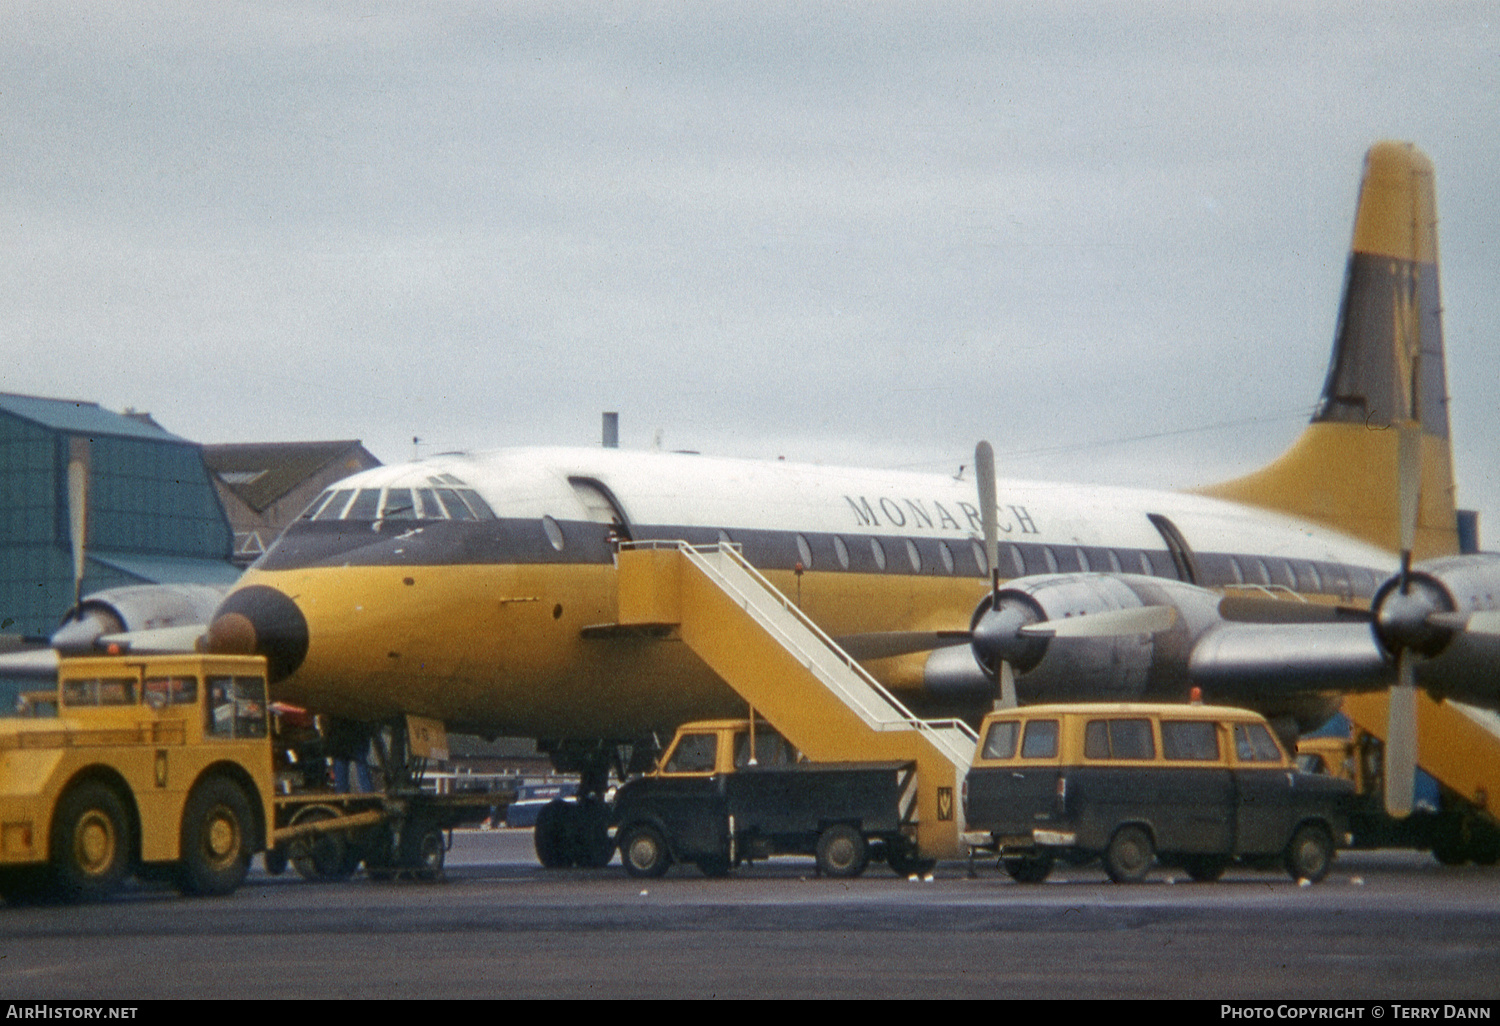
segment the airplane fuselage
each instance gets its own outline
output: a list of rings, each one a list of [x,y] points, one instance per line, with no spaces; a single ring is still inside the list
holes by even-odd
[[[282,639],[267,638],[280,697],[326,712],[371,720],[408,712],[443,720],[454,730],[542,737],[638,737],[692,719],[741,714],[739,698],[678,642],[651,637],[585,637],[585,630],[615,621],[614,557],[619,542],[667,539],[703,544],[731,542],[831,636],[964,629],[990,584],[973,484],[945,476],[600,449],[519,449],[480,454],[452,454],[362,472],[329,489],[245,576],[224,608],[276,593],[288,600]],[[1053,574],[1137,574],[1219,588],[1290,592],[1320,601],[1366,601],[1393,567],[1389,553],[1305,521],[1201,496],[1001,480],[998,493],[1001,579]],[[944,703],[923,689],[927,654],[875,660],[871,672],[918,709]]]

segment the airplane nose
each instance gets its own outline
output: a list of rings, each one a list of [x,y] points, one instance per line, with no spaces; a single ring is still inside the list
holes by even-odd
[[[249,585],[230,594],[218,608],[208,629],[208,651],[217,654],[258,654],[267,658],[270,681],[274,683],[290,676],[300,666],[307,654],[309,639],[307,622],[301,611],[291,599],[276,589],[262,585]]]

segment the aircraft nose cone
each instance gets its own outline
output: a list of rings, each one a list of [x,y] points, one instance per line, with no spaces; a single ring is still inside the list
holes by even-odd
[[[291,599],[276,589],[262,585],[251,585],[231,593],[218,608],[208,629],[208,651],[217,654],[258,654],[267,658],[270,681],[274,683],[290,676],[301,664],[307,654],[309,639],[307,622],[301,611]]]

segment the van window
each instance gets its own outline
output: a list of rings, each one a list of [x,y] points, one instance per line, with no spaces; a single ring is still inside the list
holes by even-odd
[[[1282,753],[1266,727],[1259,723],[1240,723],[1234,727],[1237,759],[1242,762],[1282,762]]]
[[[1174,721],[1162,720],[1161,727],[1164,758],[1170,760],[1217,761],[1220,757],[1217,724],[1206,721]]]
[[[983,759],[1010,759],[1015,755],[1019,723],[1013,720],[993,722],[988,732],[982,754]]]
[[[1156,756],[1150,721],[1146,719],[1123,719],[1093,720],[1087,723],[1085,731],[1085,758],[1105,759],[1150,760]]]
[[[1055,758],[1058,754],[1058,720],[1034,720],[1027,723],[1023,737],[1022,749],[1021,758]]]

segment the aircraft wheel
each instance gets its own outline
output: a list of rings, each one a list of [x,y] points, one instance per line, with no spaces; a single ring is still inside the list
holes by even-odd
[[[1474,817],[1469,824],[1468,856],[1477,866],[1492,866],[1500,861],[1500,829],[1490,822]]]
[[[671,862],[670,852],[662,834],[654,827],[643,824],[630,827],[624,832],[620,845],[622,861],[628,873],[636,878],[658,878],[666,872]]]
[[[1316,883],[1324,879],[1330,870],[1335,854],[1335,847],[1331,836],[1323,826],[1308,824],[1298,828],[1285,852],[1284,865],[1290,876],[1295,880]]]
[[[58,896],[69,901],[95,900],[105,897],[120,885],[127,873],[132,847],[129,820],[121,800],[113,790],[101,783],[85,782],[71,789],[58,804],[52,834],[49,866],[52,886]]]
[[[1116,883],[1136,883],[1143,880],[1152,866],[1155,858],[1154,846],[1148,832],[1140,826],[1126,825],[1116,831],[1103,856],[1104,867],[1110,879]]]
[[[222,895],[232,893],[244,880],[252,856],[254,821],[249,802],[239,786],[222,778],[211,778],[199,784],[190,795],[185,806],[181,829],[181,862],[179,868],[179,890],[188,895]]]
[[[1009,857],[1002,859],[1004,869],[1014,882],[1022,884],[1038,884],[1044,882],[1049,876],[1054,864],[1054,858],[1049,851],[1032,855]]]
[[[864,870],[868,862],[869,853],[867,841],[858,830],[846,824],[835,824],[822,831],[816,846],[816,861],[819,871],[824,875],[837,878],[851,878],[859,876]]]
[[[555,869],[572,867],[577,860],[571,827],[573,805],[561,799],[555,799],[540,809],[534,830],[534,848],[539,862],[544,868]]]
[[[597,799],[585,799],[573,807],[573,836],[575,860],[580,867],[598,869],[608,866],[614,856],[615,845],[608,833],[609,819],[609,809]]]
[[[1204,856],[1188,859],[1182,867],[1193,881],[1206,883],[1218,881],[1222,878],[1228,866],[1228,861],[1222,857]]]

